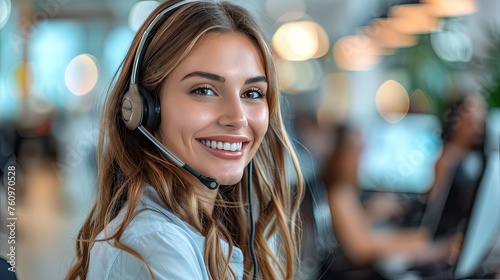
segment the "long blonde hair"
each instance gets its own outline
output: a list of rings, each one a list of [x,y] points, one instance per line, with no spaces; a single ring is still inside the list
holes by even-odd
[[[220,243],[221,237],[229,243],[230,255],[234,246],[241,248],[244,255],[245,279],[249,278],[254,273],[249,243],[249,217],[247,199],[247,186],[248,170],[245,170],[242,180],[235,186],[226,186],[219,189],[215,206],[211,215],[203,211],[192,187],[186,183],[184,173],[141,135],[131,133],[122,122],[119,107],[123,96],[129,86],[133,59],[141,37],[145,29],[159,12],[180,1],[165,1],[147,19],[136,35],[106,102],[102,119],[98,148],[98,190],[97,199],[88,217],[80,230],[76,244],[77,254],[75,263],[65,279],[85,279],[88,273],[90,251],[98,236],[126,204],[127,210],[122,223],[106,240],[113,239],[116,247],[132,254],[141,260],[148,269],[150,276],[154,277],[145,259],[134,250],[119,241],[135,214],[135,210],[146,184],[150,184],[156,191],[167,209],[197,229],[205,238],[204,259],[209,273],[213,279],[235,279],[236,275],[229,265],[229,256],[225,254]],[[259,277],[266,279],[293,279],[297,257],[298,235],[297,217],[299,204],[302,197],[302,177],[296,157],[282,122],[277,77],[270,50],[254,18],[244,9],[236,5],[224,2],[197,1],[182,6],[163,23],[153,37],[144,56],[139,84],[157,95],[165,79],[190,51],[202,35],[210,32],[243,34],[255,43],[261,54],[268,82],[267,100],[269,108],[269,128],[253,160],[253,188],[259,203],[259,212],[255,227],[255,249],[259,270]],[[297,186],[291,186],[285,167],[288,156],[299,179]],[[276,239],[275,249],[270,244],[270,238]]]

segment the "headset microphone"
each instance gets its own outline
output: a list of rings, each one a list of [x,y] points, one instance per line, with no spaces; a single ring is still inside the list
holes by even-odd
[[[139,126],[138,128],[140,132],[141,132],[154,144],[170,159],[178,166],[183,168],[189,172],[197,178],[202,183],[209,189],[214,190],[218,188],[220,184],[216,179],[204,176],[185,163],[183,162],[174,155],[166,148],[147,130],[143,126]]]
[[[160,105],[157,97],[148,90],[138,85],[140,75],[139,70],[146,50],[151,38],[159,27],[173,11],[185,4],[195,2],[198,0],[186,0],[177,3],[169,7],[158,14],[149,25],[142,36],[135,54],[131,75],[129,89],[124,96],[121,103],[122,119],[128,129],[135,133],[141,132],[147,138],[171,160],[180,167],[185,169],[193,175],[210,190],[214,190],[218,188],[220,184],[216,179],[204,176],[183,162],[174,155],[155,138],[150,132],[155,130],[159,126],[160,120]]]

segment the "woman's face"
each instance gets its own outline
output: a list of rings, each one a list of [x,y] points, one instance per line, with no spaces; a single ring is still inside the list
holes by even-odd
[[[266,98],[268,87],[264,66],[258,49],[250,39],[240,34],[226,34],[212,33],[204,36],[167,78],[163,84],[160,97],[161,107],[161,124],[158,132],[160,141],[175,155],[203,175],[217,179],[221,185],[233,185],[241,180],[244,169],[255,154],[267,130],[269,121],[269,110]],[[194,176],[190,176],[193,184],[201,185]]]

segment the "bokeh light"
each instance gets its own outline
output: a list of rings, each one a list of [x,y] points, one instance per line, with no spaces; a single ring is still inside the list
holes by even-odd
[[[339,67],[345,70],[358,71],[370,70],[373,66],[381,60],[380,55],[382,51],[380,48],[372,39],[365,35],[354,35],[340,38],[334,45],[333,52],[333,56],[336,63]]]
[[[2,29],[6,24],[10,16],[11,12],[11,1],[9,0],[0,0],[0,29]]]
[[[411,111],[414,113],[432,113],[432,104],[430,99],[426,93],[420,89],[416,89],[410,96],[410,103]]]
[[[391,19],[377,19],[372,21],[372,25],[364,29],[366,35],[375,40],[378,45],[387,48],[401,48],[415,46],[418,42],[418,37],[414,35],[401,33],[395,30]]]
[[[94,57],[88,54],[83,54],[78,56],[71,60],[66,69],[65,74],[65,81],[66,85],[71,92],[75,95],[79,96],[84,95],[91,91],[97,83],[98,77],[98,69]]]
[[[458,21],[454,20],[448,20],[444,22],[442,30],[432,33],[430,36],[432,48],[437,56],[446,61],[457,62],[467,62],[472,59],[473,51],[473,44],[466,27]]]
[[[272,39],[273,46],[279,56],[285,60],[294,61],[302,61],[323,56],[328,52],[329,44],[328,36],[322,27],[316,23],[311,21],[301,21],[299,22],[291,22],[283,24],[275,33]]]
[[[439,17],[446,17],[461,16],[471,14],[477,11],[477,5],[475,0],[423,0],[423,2],[430,5],[429,12],[431,15]]]
[[[408,94],[405,88],[398,82],[394,80],[388,80],[381,85],[378,89],[376,95],[376,106],[379,113],[385,120],[391,123],[396,123],[403,119],[408,112],[410,103]]]
[[[390,9],[390,14],[392,18],[393,23],[393,27],[396,31],[407,34],[421,34],[430,33],[439,29],[441,22],[439,18],[435,17],[430,14],[430,5],[426,4],[407,4],[394,6]]]
[[[130,11],[128,19],[129,27],[135,32],[137,31],[146,19],[157,6],[158,8],[159,2],[157,1],[140,1],[133,5]]]
[[[14,65],[9,72],[7,76],[7,91],[16,99],[24,96],[28,92],[28,88],[32,85],[33,66],[31,63],[23,62],[19,62]]]

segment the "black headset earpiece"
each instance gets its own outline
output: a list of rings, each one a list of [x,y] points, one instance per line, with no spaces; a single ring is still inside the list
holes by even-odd
[[[160,108],[159,96],[142,87],[139,87],[140,94],[143,98],[143,126],[149,131],[154,132],[158,127],[161,121]]]
[[[154,132],[158,127],[161,119],[160,112],[160,104],[156,95],[143,88],[136,85],[132,84],[122,100],[122,104],[121,108],[122,112],[122,119],[128,129],[138,133],[137,127],[141,125],[150,132]]]
[[[195,2],[198,0],[184,0],[172,5],[158,14],[148,26],[143,34],[136,51],[132,67],[129,89],[124,96],[121,103],[122,119],[128,129],[138,133],[140,127],[151,133],[157,128],[160,122],[160,107],[157,95],[144,88],[139,85],[140,69],[144,55],[153,35],[163,22],[165,22],[169,15],[177,9],[188,3]]]

